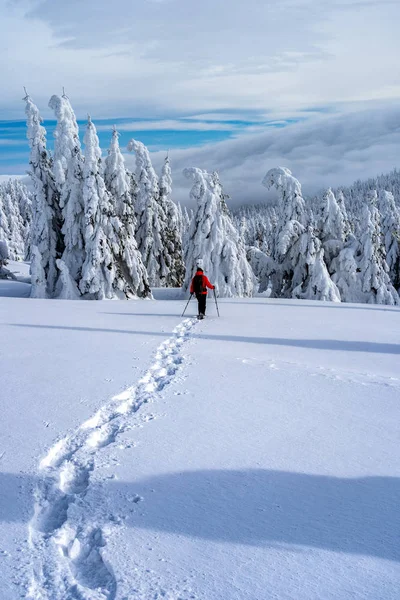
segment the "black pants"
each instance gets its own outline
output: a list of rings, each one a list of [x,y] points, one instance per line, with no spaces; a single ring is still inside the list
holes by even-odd
[[[196,297],[198,301],[198,314],[202,314],[205,315],[206,309],[206,304],[207,294],[197,294]]]

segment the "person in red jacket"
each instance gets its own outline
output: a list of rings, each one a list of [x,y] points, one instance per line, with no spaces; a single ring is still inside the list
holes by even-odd
[[[204,318],[206,310],[207,288],[214,290],[215,286],[212,285],[209,280],[204,274],[203,268],[198,267],[196,272],[191,282],[190,291],[191,294],[195,294],[198,301],[198,314],[199,318]]]

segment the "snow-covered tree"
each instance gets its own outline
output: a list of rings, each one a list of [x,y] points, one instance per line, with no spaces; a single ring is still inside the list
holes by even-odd
[[[332,273],[332,280],[338,288],[341,296],[341,300],[345,302],[364,302],[364,297],[361,290],[361,285],[360,270],[359,266],[361,254],[361,245],[351,233],[344,246],[337,256],[333,260],[331,265]]]
[[[366,296],[365,301],[369,303],[388,304],[399,304],[399,297],[390,280],[389,275],[389,269],[385,258],[386,252],[382,238],[382,234],[380,226],[380,218],[377,206],[377,194],[374,190],[369,195],[364,207],[361,220],[363,233],[361,239],[362,253],[360,265],[360,273],[362,285],[362,290]]]
[[[79,138],[79,132],[75,114],[65,93],[62,97],[55,95],[50,98],[49,106],[55,113],[57,124],[54,134],[55,139],[54,150],[54,161],[53,170],[57,189],[60,195],[60,207],[62,211],[63,223],[62,230],[65,248],[62,257],[74,281],[78,282],[81,277],[83,263],[85,259],[84,240],[84,233],[85,229],[83,195],[82,189],[83,181],[83,160]]]
[[[343,301],[350,302],[361,302],[385,304],[399,304],[399,297],[389,278],[389,270],[385,257],[386,253],[382,236],[379,213],[377,209],[377,191],[367,192],[367,197],[362,210],[360,221],[361,238],[358,242],[355,237],[351,236],[343,249],[332,263],[334,273],[332,278],[338,287]]]
[[[306,264],[301,253],[301,237],[305,232],[305,228],[307,224],[307,215],[299,181],[292,175],[289,169],[280,167],[269,170],[263,181],[263,185],[268,188],[275,187],[279,194],[277,209],[277,224],[275,232],[274,249],[274,270],[271,274],[272,289],[271,293],[272,297],[291,297],[294,289],[306,279]]]
[[[0,185],[0,237],[7,242],[11,260],[23,260],[26,256],[30,241],[26,239],[26,235],[25,226],[20,211],[18,195],[18,184],[15,184],[15,180],[10,180]]]
[[[41,269],[44,273],[46,284],[47,293],[50,297],[54,295],[58,274],[55,261],[61,256],[63,249],[61,230],[62,225],[59,204],[59,193],[56,188],[54,176],[52,172],[52,163],[51,158],[46,148],[46,131],[42,124],[42,120],[37,107],[28,95],[24,99],[26,103],[27,127],[27,136],[31,150],[30,155],[30,174],[34,188],[32,207],[31,243],[35,250],[35,255],[31,257],[36,263],[39,253],[41,262]]]
[[[248,245],[246,255],[249,263],[259,283],[258,291],[261,293],[266,291],[269,289],[271,272],[273,272],[273,262],[271,258],[257,247]]]
[[[132,139],[128,145],[128,151],[135,151],[136,169],[135,178],[138,186],[137,197],[137,204],[138,226],[136,236],[139,249],[142,255],[142,259],[147,271],[150,285],[154,287],[161,287],[165,286],[168,273],[168,261],[166,257],[165,242],[165,233],[167,222],[166,214],[159,200],[160,195],[158,179],[151,162],[148,150],[142,143]]]
[[[0,279],[8,279],[17,280],[14,274],[5,267],[8,263],[9,255],[8,246],[6,241],[0,239]]]
[[[336,285],[331,279],[324,261],[324,250],[321,245],[321,242],[315,235],[313,227],[309,225],[306,232],[300,236],[300,249],[304,257],[306,268],[306,278],[293,289],[292,297],[313,300],[340,302],[341,300],[340,293]],[[300,276],[295,278],[299,280]],[[303,269],[303,265],[299,268]]]
[[[181,287],[183,283],[185,272],[182,253],[182,240],[180,230],[180,226],[179,211],[177,206],[171,198],[172,186],[172,178],[168,155],[164,162],[160,182],[160,201],[161,205],[164,209],[166,216],[165,241],[165,257],[168,270],[165,283],[166,287]]]
[[[347,240],[349,236],[352,232],[350,221],[348,215],[344,194],[342,190],[338,190],[335,195],[337,204],[338,204],[342,216],[343,222],[343,229],[344,239]]]
[[[82,273],[79,283],[79,289],[86,297],[94,299],[112,298],[114,294],[113,286],[116,274],[116,267],[114,257],[119,251],[117,236],[108,237],[106,233],[114,233],[112,226],[108,228],[108,224],[113,218],[110,197],[106,189],[101,169],[101,151],[95,127],[89,116],[84,140],[85,148],[83,174],[83,193],[85,224],[84,236],[86,257],[82,269]]]
[[[57,299],[74,300],[80,299],[81,295],[76,283],[72,278],[70,274],[67,266],[62,259],[58,259],[56,264],[58,269],[60,273],[60,293]]]
[[[324,252],[325,261],[329,270],[332,261],[342,248],[345,242],[346,230],[345,220],[339,205],[331,188],[329,188],[323,196],[322,201],[319,207],[319,211],[317,224],[320,238]]]
[[[256,280],[246,257],[244,245],[240,243],[239,235],[221,201],[224,197],[223,191],[219,181],[215,176],[197,168],[184,169],[184,175],[193,181],[193,186],[190,193],[191,199],[197,203],[197,209],[191,224],[185,254],[186,273],[184,289],[188,288],[197,266],[201,264],[211,282],[215,284],[220,296],[228,297],[237,296],[252,296],[256,284]]]
[[[194,214],[191,208],[188,212],[187,206],[184,206],[182,212],[182,242],[183,254],[184,254],[188,241],[188,237],[192,221],[194,217]]]
[[[393,193],[382,190],[379,195],[378,205],[381,217],[381,229],[383,237],[386,254],[386,261],[389,268],[389,275],[393,285],[398,290],[400,290],[400,210],[395,203]]]
[[[327,270],[321,250],[321,244],[317,237],[311,224],[313,220],[312,212],[306,210],[305,202],[302,196],[301,185],[288,169],[281,167],[269,170],[262,183],[268,188],[275,187],[279,194],[278,204],[276,209],[277,221],[274,245],[274,266],[271,274],[272,290],[271,297],[312,297],[323,300],[328,299],[340,300],[334,284],[326,279]]]
[[[124,159],[120,150],[118,138],[118,132],[114,129],[110,146],[105,163],[104,180],[110,196],[113,214],[118,218],[114,220],[114,227],[119,226],[118,236],[119,241],[116,259],[121,277],[118,287],[122,287],[126,297],[133,296],[146,297],[151,294],[146,270],[135,239],[136,219],[132,194],[133,176],[126,171]]]
[[[45,299],[47,296],[46,290],[47,286],[46,275],[43,266],[42,255],[37,246],[32,246],[31,251],[32,258],[31,263],[30,272],[31,270],[31,292],[30,297],[33,298]]]

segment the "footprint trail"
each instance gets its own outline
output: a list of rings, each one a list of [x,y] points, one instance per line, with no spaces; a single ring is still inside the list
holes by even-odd
[[[91,475],[95,468],[95,458],[100,451],[114,442],[118,436],[129,428],[131,418],[143,404],[150,402],[170,383],[183,361],[182,348],[197,320],[186,319],[174,329],[173,336],[162,343],[156,351],[154,363],[136,385],[116,396],[105,406],[70,435],[56,443],[42,460],[39,467],[39,483],[35,491],[34,515],[29,524],[29,541],[33,567],[28,596],[31,600],[115,600],[117,593],[117,581],[111,565],[104,559],[102,550],[105,546],[105,517],[100,507],[90,504],[90,511],[85,500],[90,491]]]

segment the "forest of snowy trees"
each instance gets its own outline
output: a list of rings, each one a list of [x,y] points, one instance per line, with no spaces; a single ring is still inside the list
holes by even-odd
[[[304,200],[299,183],[287,169],[279,168],[268,172],[262,183],[268,188],[274,187],[278,192],[278,202],[274,205],[269,204],[241,207],[235,214],[234,220],[245,241],[248,259],[259,281],[259,292],[267,291],[271,297],[302,298],[325,300],[390,304],[399,304],[400,274],[400,173],[396,170],[389,174],[363,182],[358,181],[351,187],[334,190],[330,189],[318,196]]]
[[[400,172],[395,172],[345,188],[327,191],[313,198],[304,198],[300,183],[287,168],[269,169],[262,182],[266,188],[275,190],[278,200],[259,206],[244,206],[232,215],[218,173],[195,168],[184,169],[184,175],[191,183],[190,197],[195,204],[194,213],[174,202],[172,174],[168,155],[159,176],[153,167],[149,151],[140,141],[131,140],[127,148],[135,157],[135,172],[128,171],[119,144],[119,135],[116,129],[110,132],[108,155],[103,160],[95,125],[88,116],[82,149],[77,121],[68,97],[64,95],[51,97],[49,104],[57,119],[53,154],[47,148],[46,132],[37,107],[28,95],[24,98],[30,154],[31,193],[19,180],[14,179],[0,185],[0,235],[3,276],[7,259],[31,261],[31,296],[37,298],[90,299],[151,297],[151,287],[176,287],[187,291],[195,268],[201,264],[221,297],[252,296],[258,292],[273,297],[390,304],[399,304],[400,272]]]

